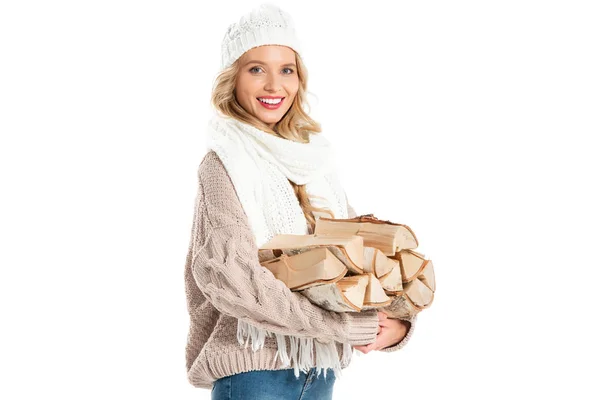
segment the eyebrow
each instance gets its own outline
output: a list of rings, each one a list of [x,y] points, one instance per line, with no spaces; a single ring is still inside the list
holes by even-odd
[[[263,65],[267,65],[263,62],[258,60],[251,60],[244,64],[244,66],[249,65],[247,64],[255,63]],[[294,66],[295,68],[296,64],[294,63],[289,63],[281,65],[282,67],[285,66]]]

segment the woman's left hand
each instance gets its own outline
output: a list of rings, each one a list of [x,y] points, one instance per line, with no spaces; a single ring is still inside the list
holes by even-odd
[[[380,350],[387,347],[392,346],[400,342],[407,334],[410,323],[394,318],[388,318],[386,314],[381,312],[377,313],[383,314],[384,318],[380,319],[379,323],[380,327],[375,342],[367,345],[353,346],[356,349],[365,354],[373,350]]]

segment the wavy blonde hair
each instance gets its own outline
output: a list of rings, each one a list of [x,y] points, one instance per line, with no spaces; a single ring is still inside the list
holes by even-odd
[[[310,117],[304,110],[304,106],[310,108],[307,101],[307,70],[299,55],[294,51],[297,71],[299,78],[299,88],[290,108],[282,118],[276,123],[272,129],[265,123],[245,110],[236,99],[235,92],[236,81],[240,66],[241,56],[232,65],[219,73],[215,80],[212,92],[211,103],[217,111],[226,116],[231,117],[252,125],[261,130],[280,137],[302,143],[307,143],[311,134],[317,134],[321,132],[321,125]],[[310,228],[310,232],[313,234],[316,222],[312,211],[327,213],[334,219],[334,215],[331,210],[312,206],[305,185],[298,185],[288,179],[293,188]]]

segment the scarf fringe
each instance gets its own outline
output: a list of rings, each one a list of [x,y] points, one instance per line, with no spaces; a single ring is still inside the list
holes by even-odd
[[[323,342],[318,339],[308,338],[302,338],[275,333],[253,326],[238,318],[237,337],[238,342],[247,348],[251,339],[252,350],[256,351],[264,346],[265,337],[275,337],[278,348],[273,363],[279,357],[284,366],[293,366],[295,375],[298,379],[300,370],[307,373],[314,364],[313,353],[315,348],[317,376],[323,371],[325,380],[328,368],[333,369],[336,380],[342,376],[342,372],[340,360],[336,345],[334,341]],[[343,343],[343,349],[342,362],[347,365],[350,361],[352,356],[352,346],[347,343]],[[290,354],[288,354],[287,345],[288,340],[290,343]]]

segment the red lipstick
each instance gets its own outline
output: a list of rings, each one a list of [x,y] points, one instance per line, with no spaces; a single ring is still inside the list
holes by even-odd
[[[264,107],[270,110],[275,110],[279,108],[282,104],[284,101],[285,97],[277,96],[261,96],[261,98],[266,99],[281,99],[281,101],[277,104],[268,104],[259,100],[257,97],[257,101]]]

